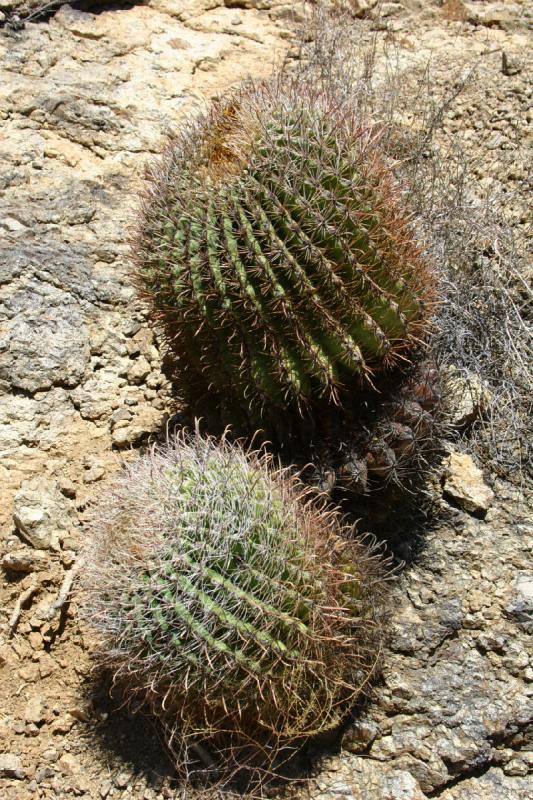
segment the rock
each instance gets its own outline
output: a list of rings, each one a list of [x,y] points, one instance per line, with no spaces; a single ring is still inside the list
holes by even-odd
[[[69,479],[65,477],[61,477],[58,483],[61,493],[66,497],[72,499],[76,498],[77,489],[74,483]]]
[[[426,796],[422,791],[418,782],[409,771],[397,771],[384,778],[382,792],[380,800],[426,800]]]
[[[404,9],[400,2],[380,2],[373,11],[372,16],[374,18],[385,18],[401,14]]]
[[[120,449],[125,448],[132,445],[135,438],[134,434],[131,428],[127,427],[116,428],[112,434],[112,441],[114,446]]]
[[[102,478],[105,474],[105,470],[103,466],[99,465],[94,465],[89,469],[85,471],[82,477],[83,483],[88,484],[96,482]]]
[[[469,425],[481,416],[488,408],[490,401],[490,393],[479,377],[469,372],[465,373],[452,366],[443,374],[444,396],[445,402],[451,416],[453,424],[459,428]]]
[[[45,568],[47,566],[48,560],[44,550],[33,550],[26,549],[8,552],[2,559],[2,568],[7,571],[29,573]]]
[[[122,789],[126,788],[131,777],[125,772],[119,772],[114,778],[114,784],[117,788]]]
[[[90,706],[86,705],[79,705],[74,707],[69,710],[70,715],[75,719],[82,722],[86,722],[90,721],[91,717],[91,710]]]
[[[533,574],[525,572],[519,572],[516,578],[511,602],[506,608],[506,613],[513,618],[529,633],[533,633]]]
[[[24,728],[24,735],[31,738],[38,737],[40,732],[40,728],[34,723],[27,723]]]
[[[64,775],[74,775],[78,773],[80,769],[79,760],[77,757],[70,753],[64,753],[59,759],[57,763],[59,768]]]
[[[28,636],[27,639],[31,647],[35,650],[40,650],[43,644],[43,640],[41,634],[37,631],[31,631]]]
[[[134,384],[141,384],[149,374],[151,370],[150,364],[145,357],[141,355],[133,364],[131,368],[128,370],[127,375],[129,381]]]
[[[9,663],[13,658],[14,654],[10,647],[6,644],[0,644],[0,667],[2,667]]]
[[[39,665],[39,674],[41,678],[45,678],[52,674],[57,667],[57,665],[53,658],[48,654],[48,653],[44,652],[40,654]]]
[[[109,779],[105,779],[107,780],[103,781],[99,788],[99,792],[101,797],[106,798],[111,790],[113,785],[111,781]]]
[[[111,416],[111,425],[116,425],[120,422],[127,422],[132,419],[132,415],[131,411],[123,407],[116,410]]]
[[[18,293],[4,304],[10,317],[0,328],[0,379],[7,380],[15,388],[32,393],[59,385],[72,387],[77,385],[84,373],[87,364],[89,353],[87,328],[79,307],[65,292],[52,288],[47,289],[43,297],[39,296],[39,286],[36,282],[31,289]]]
[[[502,51],[502,73],[507,76],[512,76],[520,73],[522,69],[522,62],[518,58],[510,56],[506,51]]]
[[[362,17],[369,12],[372,7],[377,4],[371,0],[353,0],[350,4],[350,11],[353,16],[358,17]]]
[[[24,779],[25,774],[20,757],[11,753],[0,754],[0,776],[7,778],[15,778],[20,780]]]
[[[50,733],[57,735],[63,735],[68,733],[74,725],[76,721],[70,714],[62,714],[50,724]]]
[[[71,509],[67,500],[61,492],[58,483],[45,478],[37,477],[23,482],[14,499],[13,519],[17,530],[22,537],[36,548],[45,549],[59,550],[62,534],[68,530],[72,523],[70,516]]]
[[[493,767],[479,777],[466,778],[451,788],[446,790],[439,795],[440,800],[525,800],[531,796],[531,780],[526,777],[516,777],[510,781],[506,777],[501,769]]]
[[[30,698],[25,706],[24,717],[26,723],[32,723],[38,726],[40,726],[50,718],[49,712],[46,710],[44,702],[41,697],[36,695]]]
[[[491,505],[494,498],[494,492],[484,483],[482,471],[474,463],[471,457],[467,454],[452,452],[446,461],[443,486],[444,494],[468,512],[481,515],[485,514]]]
[[[342,743],[343,748],[350,752],[355,753],[364,752],[374,740],[378,734],[379,729],[376,723],[371,720],[358,720],[351,725],[343,736]]]
[[[224,6],[227,8],[251,9],[268,10],[275,4],[275,0],[224,0]]]
[[[79,409],[81,417],[88,420],[96,420],[109,415],[120,405],[120,389],[125,382],[112,368],[105,368],[98,371],[72,392],[72,400]]]
[[[154,342],[154,333],[148,328],[142,327],[144,328],[139,329],[127,343],[127,349],[130,356],[136,356],[141,354],[149,360],[151,359]]]
[[[53,769],[47,766],[44,766],[37,769],[35,773],[34,779],[38,785],[39,784],[46,780],[54,777],[55,773]]]
[[[105,29],[98,25],[98,18],[95,14],[88,13],[74,9],[69,5],[65,4],[55,13],[55,21],[75,35],[81,37],[91,39],[98,39],[103,37],[106,33]]]
[[[498,28],[504,30],[511,30],[516,24],[520,13],[517,5],[509,2],[503,3],[487,3],[487,7],[479,11],[475,11],[469,17],[469,21],[473,21],[484,26]]]
[[[116,356],[122,357],[128,355],[127,341],[122,333],[114,327],[112,327],[114,320],[111,320],[109,325],[90,328],[90,347],[91,355],[104,356],[109,362],[115,360]]]
[[[141,408],[136,416],[130,421],[119,422],[114,428],[112,432],[112,441],[114,446],[118,448],[124,448],[138,444],[149,436],[158,433],[161,426],[164,415],[164,413],[147,405]]]
[[[456,598],[432,606],[431,618],[426,619],[419,613],[411,613],[409,618],[393,628],[389,646],[392,651],[408,655],[415,655],[434,651],[442,643],[460,629],[463,621],[463,614],[460,600]],[[398,682],[395,687],[395,691],[404,691]]]

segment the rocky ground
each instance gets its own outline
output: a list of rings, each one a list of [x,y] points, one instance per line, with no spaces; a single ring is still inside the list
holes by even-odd
[[[1,721],[0,792],[5,798],[105,797],[159,798],[174,796],[170,767],[148,723],[109,710],[105,697],[90,687],[90,643],[77,623],[75,600],[54,615],[53,604],[75,561],[86,507],[121,463],[162,430],[175,409],[164,374],[158,343],[130,284],[126,239],[143,162],[160,147],[161,136],[200,103],[246,75],[266,75],[286,54],[297,55],[292,30],[302,10],[276,0],[154,0],[144,3],[86,3],[77,8],[52,3],[44,15],[35,15],[43,3],[0,1],[0,112],[2,120],[0,183],[0,481],[0,554],[2,558],[0,672]],[[452,455],[440,519],[396,587],[393,635],[384,659],[384,678],[369,706],[345,735],[341,752],[323,759],[318,775],[298,792],[314,799],[417,800],[437,796],[447,800],[520,800],[533,795],[531,723],[533,666],[528,638],[533,629],[533,573],[530,559],[532,526],[524,493],[489,475],[477,476],[469,462]],[[443,88],[454,70],[478,64],[478,78],[447,112],[445,125],[484,157],[479,184],[508,191],[511,222],[520,227],[527,224],[525,194],[526,164],[518,154],[531,123],[531,10],[528,2],[478,2],[406,0],[383,3],[379,19],[372,0],[353,0],[356,13],[370,15],[361,37],[395,44],[402,65],[432,59],[437,83]]]

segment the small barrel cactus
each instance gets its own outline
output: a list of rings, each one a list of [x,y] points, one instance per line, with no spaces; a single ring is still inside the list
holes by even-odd
[[[194,409],[207,393],[223,410],[224,423],[243,417],[252,428],[269,416],[266,411],[307,408],[320,398],[337,403],[346,388],[372,386],[373,375],[405,362],[427,334],[433,293],[433,275],[416,244],[391,171],[379,154],[379,134],[361,127],[353,112],[285,76],[284,83],[246,87],[214,105],[209,112],[178,132],[160,163],[149,171],[146,195],[135,246],[139,286],[160,318],[176,362],[179,386]]]
[[[333,727],[342,719],[375,670],[383,624],[380,600],[384,560],[367,542],[347,537],[338,516],[314,501],[300,483],[285,470],[273,470],[271,460],[264,454],[243,451],[241,446],[183,434],[171,443],[138,460],[120,475],[97,508],[88,529],[83,580],[82,606],[87,621],[100,637],[99,657],[132,698],[142,696],[164,725],[174,752],[181,746],[190,753],[191,743],[214,752],[257,744],[264,749]]]

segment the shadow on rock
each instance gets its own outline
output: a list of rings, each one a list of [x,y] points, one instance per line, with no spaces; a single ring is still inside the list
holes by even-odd
[[[101,753],[102,761],[116,774],[124,772],[143,778],[147,785],[157,790],[175,779],[175,772],[172,761],[155,722],[146,714],[128,709],[118,691],[112,689],[110,675],[101,672],[87,687],[86,691],[98,722],[90,728],[91,745],[96,747]]]

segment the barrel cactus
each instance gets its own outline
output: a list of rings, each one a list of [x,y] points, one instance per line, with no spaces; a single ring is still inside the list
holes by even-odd
[[[139,287],[160,319],[175,360],[179,387],[195,411],[207,395],[223,412],[223,421],[254,429],[278,414],[279,410],[303,412],[319,402],[342,404],[344,392],[372,386],[375,376],[406,363],[427,334],[432,306],[433,275],[415,241],[409,218],[402,209],[400,191],[379,151],[379,133],[361,126],[356,114],[326,95],[285,77],[283,81],[246,87],[215,103],[208,112],[180,130],[161,161],[150,170],[135,246]]]
[[[180,437],[133,463],[120,475],[99,505],[88,528],[81,609],[100,639],[99,662],[110,668],[130,698],[143,698],[164,725],[172,751],[182,756],[199,747],[214,759],[222,750],[235,755],[239,748],[272,753],[281,744],[331,728],[343,718],[376,669],[383,624],[379,600],[382,591],[383,559],[367,542],[344,536],[346,530],[335,512],[325,510],[289,472],[275,469],[267,456],[224,441],[220,444],[197,435]]]

